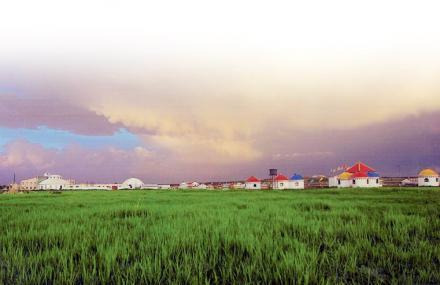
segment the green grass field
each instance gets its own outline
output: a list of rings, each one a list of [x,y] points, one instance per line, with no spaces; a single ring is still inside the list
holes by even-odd
[[[261,284],[299,283],[320,284],[349,283],[440,284],[440,189],[405,189],[351,190],[310,190],[277,192],[261,191],[256,192],[238,191],[140,191],[39,193],[7,195],[0,195],[0,282],[4,284],[87,284],[139,283],[162,284]]]

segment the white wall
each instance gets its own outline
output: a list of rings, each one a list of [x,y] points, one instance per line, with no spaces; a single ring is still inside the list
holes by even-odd
[[[246,182],[245,187],[245,189],[252,190],[257,190],[261,189],[261,182]]]
[[[283,190],[285,189],[289,189],[289,181],[287,180],[284,180],[280,181],[275,181],[275,186],[274,184],[275,189]]]
[[[423,187],[438,187],[439,185],[439,178],[437,177],[418,177],[418,186]],[[424,180],[427,179],[427,181]]]
[[[353,181],[354,179],[355,183],[356,184],[352,184],[352,187],[356,188],[365,187],[369,187],[368,183],[367,185],[367,179],[369,178],[355,178],[348,181],[354,182]]]
[[[329,180],[329,187],[338,187],[338,177],[336,176],[332,176],[334,177],[329,177],[328,182]]]
[[[342,179],[338,180],[340,181],[339,183],[337,178],[336,183],[338,188],[349,188],[353,186],[352,181],[352,179]]]
[[[304,189],[305,187],[304,180],[290,180],[288,183],[288,188],[286,189]]]
[[[371,177],[369,178],[368,179],[368,183],[367,187],[374,188],[378,187],[382,187],[382,185],[379,177]]]

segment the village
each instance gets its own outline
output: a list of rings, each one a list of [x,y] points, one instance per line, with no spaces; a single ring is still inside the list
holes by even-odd
[[[132,190],[187,189],[212,190],[216,189],[259,190],[278,190],[324,188],[367,188],[390,187],[396,186],[403,187],[440,187],[439,173],[432,169],[428,168],[421,170],[416,176],[410,177],[381,177],[375,169],[361,162],[357,162],[352,167],[340,167],[334,170],[332,175],[328,176],[320,175],[305,177],[296,173],[290,176],[278,173],[277,169],[269,169],[270,178],[259,178],[251,176],[244,180],[238,181],[216,182],[202,182],[188,181],[177,184],[148,184],[137,178],[130,178],[120,183],[107,183],[102,184],[90,183],[77,183],[72,179],[65,179],[61,175],[46,173],[40,176],[35,177],[16,182],[14,176],[14,181],[9,185],[3,187],[2,192],[7,193],[34,191],[51,191],[56,190],[60,191],[85,190]]]

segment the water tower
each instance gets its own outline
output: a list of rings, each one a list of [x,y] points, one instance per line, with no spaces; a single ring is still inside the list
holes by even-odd
[[[271,186],[273,190],[275,187],[274,188],[275,183],[275,178],[278,174],[277,173],[277,169],[269,169],[269,174],[271,178],[272,184]]]

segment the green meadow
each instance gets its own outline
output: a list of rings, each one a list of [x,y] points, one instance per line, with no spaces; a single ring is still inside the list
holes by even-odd
[[[0,283],[5,284],[260,284],[440,284],[440,189],[386,189],[372,189],[277,191],[105,191],[15,194],[0,195]]]

